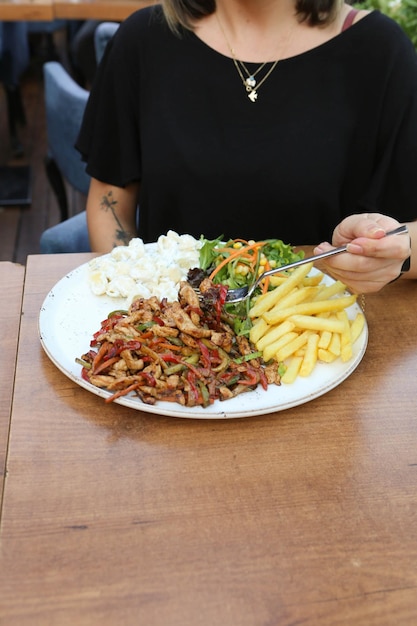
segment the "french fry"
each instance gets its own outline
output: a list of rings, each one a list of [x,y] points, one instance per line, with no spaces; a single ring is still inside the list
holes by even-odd
[[[321,272],[317,272],[317,273],[311,276],[306,276],[303,281],[303,285],[306,286],[318,286],[321,282],[323,280],[324,274]]]
[[[269,324],[275,324],[287,318],[297,314],[306,315],[312,315],[327,311],[339,311],[350,306],[356,302],[356,295],[351,295],[334,299],[303,303],[284,309],[274,308],[268,312],[264,312],[262,315],[265,321]]]
[[[306,344],[311,331],[305,331],[297,336],[289,342],[277,350],[276,355],[276,360],[280,362],[280,361],[284,361],[293,354],[300,348]]]
[[[328,349],[328,351],[336,356],[340,356],[341,352],[341,341],[340,334],[338,333],[333,333],[332,336]]]
[[[307,377],[312,373],[318,361],[324,363],[331,363],[337,359],[348,361],[352,356],[354,343],[363,331],[365,319],[362,313],[358,313],[352,321],[345,310],[355,303],[357,297],[346,293],[346,286],[338,280],[329,285],[323,284],[323,274],[316,273],[311,277],[307,274],[311,267],[303,266],[295,270],[288,276],[277,276],[278,287],[259,297],[249,313],[253,323],[250,338],[258,350],[262,351],[264,361],[274,360],[285,363],[287,369],[281,380],[287,384],[292,383],[298,376]]]
[[[327,350],[319,349],[318,352],[318,359],[326,363],[330,363],[337,359],[337,355],[334,354]]]
[[[265,350],[266,346],[277,341],[281,337],[292,331],[296,325],[292,321],[286,320],[279,325],[272,328],[268,326],[269,331],[265,334],[255,343],[257,350]]]
[[[300,356],[304,357],[306,352],[306,346],[303,346],[294,353],[294,356]]]
[[[320,337],[318,347],[323,349],[327,349],[330,343],[332,336],[332,332],[328,331],[325,330],[320,333]]]
[[[259,318],[254,322],[250,331],[249,338],[253,344],[257,345],[257,343],[265,333],[271,330],[271,327],[267,324],[263,318]]]
[[[319,288],[315,286],[309,286],[302,288],[295,288],[289,293],[285,296],[275,305],[274,310],[277,309],[289,308],[306,300],[312,299],[318,292]]]
[[[345,326],[344,321],[330,318],[330,319],[323,318],[311,315],[293,315],[287,319],[295,324],[293,325],[300,329],[306,329],[320,331],[329,331],[332,333],[336,332],[341,333],[345,330]]]
[[[287,277],[288,276],[281,275],[283,276],[277,275],[273,275],[271,276],[270,277],[270,282],[271,286],[276,287],[286,281]]]
[[[313,370],[317,362],[318,354],[318,343],[320,338],[318,333],[312,333],[308,338],[307,344],[304,357],[299,371],[299,375],[303,377],[309,376]]]
[[[344,326],[343,330],[341,334],[341,357],[343,362],[347,362],[352,356],[353,352],[352,348],[351,331],[349,320],[346,311],[341,311],[337,313],[338,320],[343,322]]]
[[[287,280],[273,290],[270,291],[260,296],[249,313],[252,318],[260,316],[271,308],[285,295],[291,291],[293,287],[297,286],[306,275],[311,271],[313,264],[309,263],[296,268],[293,273],[288,276]]]
[[[329,285],[322,287],[315,300],[326,300],[331,298],[346,291],[346,286],[340,281],[336,281]]]
[[[285,372],[281,378],[281,382],[285,384],[292,384],[297,377],[301,366],[303,361],[303,357],[299,356],[293,356],[289,362],[287,368]]]
[[[365,323],[365,319],[363,314],[362,313],[358,313],[354,319],[351,324],[351,337],[352,343],[353,345],[360,335],[364,327]]]
[[[298,337],[298,334],[294,332],[289,332],[282,336],[276,341],[269,344],[263,349],[263,358],[266,362],[275,357],[277,351],[284,347],[285,345]]]

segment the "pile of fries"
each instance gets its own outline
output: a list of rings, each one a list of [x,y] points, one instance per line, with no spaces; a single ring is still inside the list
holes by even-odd
[[[272,359],[279,362],[284,362],[286,367],[285,373],[281,377],[281,381],[288,384],[294,382],[298,376],[309,377],[318,361],[330,363],[339,358],[346,362],[352,357],[352,347],[364,328],[365,321],[362,313],[358,312],[352,321],[345,310],[356,302],[356,295],[346,294],[346,286],[338,280],[329,285],[323,283],[324,276],[321,272],[308,277],[313,265],[307,264],[298,268],[286,277],[277,276],[270,279],[276,288],[259,297],[250,311],[253,324],[250,334],[250,340],[263,355],[263,360],[267,362]]]

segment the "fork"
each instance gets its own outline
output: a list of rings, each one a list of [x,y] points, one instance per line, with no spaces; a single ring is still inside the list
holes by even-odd
[[[229,289],[227,293],[226,300],[227,303],[232,304],[240,302],[250,297],[261,282],[267,277],[312,262],[314,263],[318,261],[347,251],[347,245],[343,245],[326,252],[316,255],[304,258],[286,265],[266,271],[259,276],[258,278],[250,287],[246,286],[234,289]],[[408,233],[408,228],[406,225],[402,225],[393,230],[385,232],[384,237]],[[201,297],[203,296],[197,288],[196,293]]]

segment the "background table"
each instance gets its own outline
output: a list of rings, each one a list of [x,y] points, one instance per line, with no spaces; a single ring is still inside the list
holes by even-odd
[[[76,19],[86,19],[123,21],[128,16],[135,11],[151,4],[151,0],[53,0],[55,18]]]
[[[400,280],[380,294],[367,297],[366,312],[370,330],[369,347],[359,367],[342,385],[312,402],[284,412],[249,419],[203,421],[154,416],[115,405],[108,405],[61,374],[42,351],[37,334],[38,311],[47,293],[60,277],[90,257],[79,255],[28,257],[11,424],[7,474],[1,522],[0,623],[10,626],[56,625],[191,626],[254,626],[302,624],[325,626],[410,626],[417,623],[417,425],[416,396],[417,364],[416,283]]]
[[[2,497],[7,445],[9,429],[17,350],[24,277],[25,270],[23,266],[6,262],[0,262],[1,305],[0,310],[0,369],[0,511]]]
[[[122,21],[132,13],[137,10],[153,3],[152,0],[0,0],[0,20],[21,21],[49,21],[57,18],[62,19],[75,19],[80,20],[89,19]]]
[[[7,21],[49,21],[54,19],[53,0],[0,0],[0,20]]]

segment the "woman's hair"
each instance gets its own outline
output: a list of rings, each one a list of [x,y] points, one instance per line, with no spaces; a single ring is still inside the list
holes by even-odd
[[[200,19],[215,12],[216,8],[216,0],[161,0],[166,19],[172,30],[177,31],[179,26],[192,30],[194,22]],[[323,25],[330,23],[334,19],[344,0],[295,0],[295,7],[297,16],[301,22],[306,21],[310,26]]]

